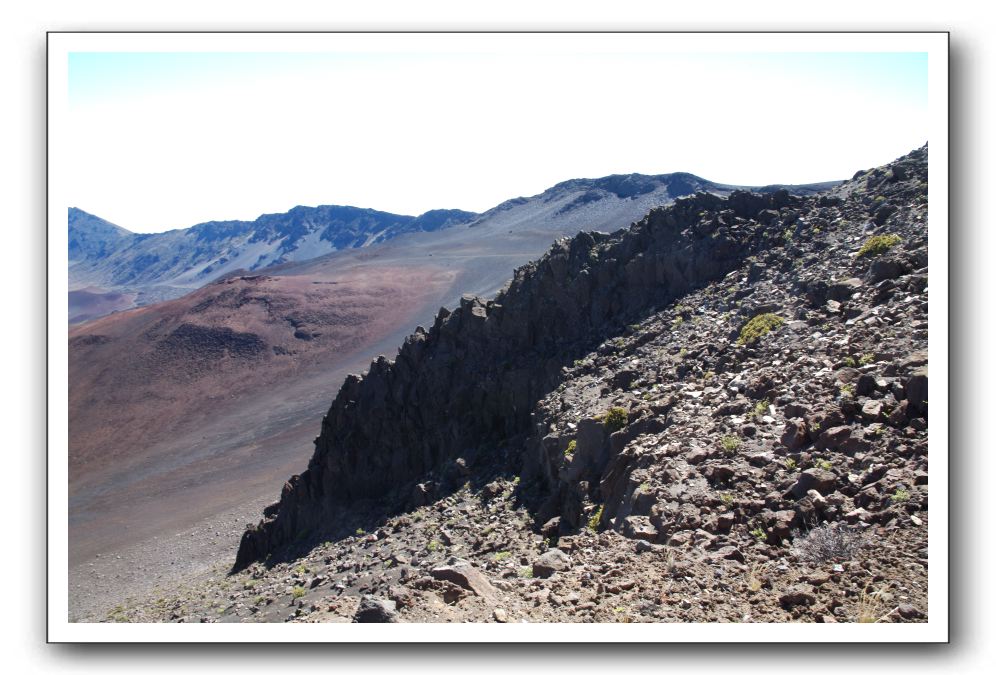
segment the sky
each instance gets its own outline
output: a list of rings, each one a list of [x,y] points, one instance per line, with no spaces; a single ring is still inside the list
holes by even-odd
[[[858,170],[884,164],[927,142],[927,55],[922,53],[649,53],[645,50],[598,53],[579,49],[515,50],[466,49],[462,51],[252,52],[73,52],[69,54],[67,179],[69,203],[135,232],[158,232],[212,220],[251,219],[298,205],[341,204],[412,215],[440,207],[481,212],[513,197],[534,195],[566,179],[624,173],[654,174],[684,171],[718,182],[741,185],[814,182],[848,178]]]

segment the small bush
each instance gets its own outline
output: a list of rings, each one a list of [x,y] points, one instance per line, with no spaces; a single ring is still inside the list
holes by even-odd
[[[603,505],[600,505],[593,515],[589,518],[588,525],[589,530],[593,532],[597,532],[598,527],[599,527],[603,511]]]
[[[512,554],[508,551],[500,551],[495,553],[494,558],[494,562],[502,562],[510,558]]]
[[[883,616],[885,611],[885,605],[884,596],[886,595],[885,590],[880,588],[876,591],[869,591],[870,587],[866,586],[863,590],[859,598],[857,612],[854,620],[858,623],[878,623]]]
[[[721,437],[720,443],[723,449],[726,454],[733,454],[741,445],[742,441],[738,436],[729,435]]]
[[[759,592],[763,588],[764,582],[763,572],[765,572],[767,565],[761,563],[755,562],[750,568],[746,576],[746,585],[749,591],[753,593]]]
[[[765,313],[753,317],[741,330],[737,343],[741,345],[752,344],[766,335],[773,330],[784,324],[784,319],[777,315],[770,313]]]
[[[752,414],[754,418],[759,419],[763,417],[767,412],[768,414],[770,404],[768,400],[762,399],[755,404]]]
[[[905,489],[897,489],[893,496],[892,495],[892,500],[897,503],[904,503],[910,501],[911,495],[909,491]]]
[[[613,407],[606,412],[602,419],[608,433],[613,433],[625,427],[628,422],[628,413],[624,408],[618,407]]]
[[[565,451],[565,456],[570,457],[573,455],[576,450],[577,442],[576,440],[571,440],[568,445]]]
[[[793,533],[794,547],[799,558],[804,561],[816,564],[821,564],[850,559],[864,544],[860,531],[842,526],[834,527],[826,522],[804,534],[798,531]]]
[[[858,252],[858,257],[869,256],[875,256],[884,253],[902,241],[897,234],[888,234],[886,235],[877,235],[869,237]]]
[[[294,586],[292,590],[292,596],[296,599],[300,598],[304,596],[306,592],[305,588],[302,586]]]

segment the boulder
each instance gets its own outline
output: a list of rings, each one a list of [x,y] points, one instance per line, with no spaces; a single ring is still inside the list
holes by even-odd
[[[811,605],[815,603],[816,598],[813,587],[808,584],[797,584],[790,587],[781,593],[779,597],[779,601],[784,607],[789,608],[799,605]]]
[[[490,602],[496,601],[498,592],[483,573],[466,561],[455,561],[451,564],[434,568],[429,573],[434,579],[451,582]]]
[[[657,537],[657,529],[651,522],[649,517],[645,516],[636,516],[632,515],[626,517],[623,522],[623,534],[629,538],[642,540],[650,542],[654,542]]]
[[[533,564],[532,569],[534,577],[541,578],[548,578],[557,572],[566,570],[570,568],[572,564],[571,558],[565,553],[559,549],[555,548],[547,551],[540,556]]]
[[[353,618],[353,623],[394,623],[399,622],[396,602],[391,600],[384,600],[371,595],[364,595]]]
[[[811,468],[802,472],[798,480],[789,490],[789,495],[797,499],[801,499],[806,496],[809,490],[814,490],[824,496],[829,494],[834,491],[836,480],[836,475],[829,471],[817,468]]]

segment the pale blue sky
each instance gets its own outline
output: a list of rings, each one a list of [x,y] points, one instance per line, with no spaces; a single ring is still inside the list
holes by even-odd
[[[927,142],[927,58],[921,53],[598,54],[558,52],[538,54],[488,53],[354,54],[276,53],[72,53],[69,62],[70,194],[72,204],[134,231],[159,231],[213,219],[252,219],[265,212],[284,211],[298,204],[346,204],[414,215],[435,207],[482,211],[512,197],[535,194],[562,180],[619,173],[688,171],[711,180],[746,185],[811,182],[847,178],[857,170],[887,162]]]

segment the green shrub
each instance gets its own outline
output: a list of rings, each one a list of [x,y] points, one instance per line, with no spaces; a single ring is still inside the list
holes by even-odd
[[[869,237],[858,252],[858,257],[869,256],[875,256],[887,251],[897,244],[901,242],[901,238],[895,234],[889,234],[885,235],[877,235]]]
[[[613,407],[606,412],[602,418],[604,424],[608,433],[612,433],[621,429],[627,425],[628,421],[628,414],[625,408],[617,407]]]
[[[720,443],[723,449],[726,454],[732,454],[741,446],[741,440],[738,436],[728,435],[720,438]]]
[[[760,399],[755,405],[752,412],[752,416],[757,419],[761,418],[768,413],[770,404],[767,399]]]
[[[742,328],[737,343],[742,345],[751,344],[763,337],[771,331],[779,327],[784,324],[784,319],[774,314],[766,313],[754,317]]]
[[[292,594],[295,599],[301,598],[305,595],[306,591],[303,586],[294,586],[292,590]]]
[[[494,558],[494,562],[502,562],[510,558],[512,554],[508,551],[500,551],[495,553]]]
[[[565,451],[565,456],[570,457],[573,455],[576,450],[577,442],[576,440],[571,440],[568,445]]]
[[[588,523],[588,527],[592,532],[596,532],[600,524],[601,519],[603,511],[604,505],[600,505],[593,515],[589,519]]]

